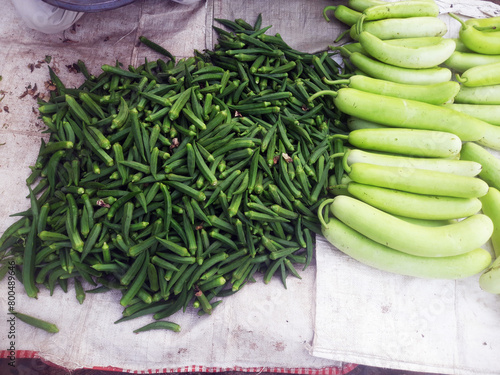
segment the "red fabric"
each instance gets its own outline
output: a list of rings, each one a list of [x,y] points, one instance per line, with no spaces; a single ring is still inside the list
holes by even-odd
[[[295,374],[306,375],[344,375],[356,368],[357,364],[346,364],[342,367],[307,368],[286,368],[264,367],[253,367],[249,368],[235,367],[219,368],[221,367],[209,367],[192,365],[175,368],[149,369],[141,371],[134,371],[116,367],[108,366],[105,367],[99,366],[92,367],[91,369],[104,371],[117,372],[128,372],[136,374],[151,374],[174,373],[191,373],[196,372],[215,373],[235,371],[254,373],[260,373],[264,372],[269,373]],[[40,358],[43,362],[43,358],[36,351],[22,350],[15,350],[16,358],[27,359]],[[11,353],[7,350],[0,350],[0,358],[8,358]],[[50,362],[46,362],[52,365]],[[54,366],[61,367],[56,365]]]

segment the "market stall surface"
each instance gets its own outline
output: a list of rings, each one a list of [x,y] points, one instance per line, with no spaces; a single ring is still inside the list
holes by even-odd
[[[144,371],[177,373],[185,366],[198,366],[205,371],[245,369],[244,373],[264,373],[261,368],[281,373],[336,374],[350,372],[356,374],[410,374],[402,371],[354,365],[335,360],[340,356],[387,364],[397,368],[443,369],[444,373],[473,374],[476,365],[481,364],[480,373],[498,374],[498,368],[489,368],[481,358],[490,358],[494,350],[498,350],[498,335],[490,338],[498,321],[498,300],[491,296],[476,298],[477,286],[472,279],[464,282],[429,283],[423,289],[421,281],[378,273],[373,273],[323,245],[321,259],[328,260],[339,272],[326,280],[335,290],[323,285],[322,294],[324,298],[321,315],[317,314],[316,286],[318,265],[314,263],[302,275],[302,279],[291,279],[285,290],[278,280],[267,285],[256,282],[225,301],[211,317],[200,317],[193,313],[178,314],[174,317],[184,328],[181,334],[167,332],[136,335],[131,332],[145,323],[147,319],[113,325],[121,313],[118,292],[89,296],[82,306],[72,296],[57,290],[53,296],[43,290],[36,301],[25,296],[19,282],[16,293],[16,308],[48,320],[57,321],[60,331],[57,338],[19,324],[16,328],[15,350],[31,352],[62,368],[54,369],[37,360],[18,358],[17,374],[23,375],[45,371],[98,374],[107,366],[127,373]],[[44,126],[38,117],[36,98],[43,98],[50,89],[48,82],[48,64],[54,69],[68,86],[81,84],[81,76],[74,73],[74,63],[82,58],[92,73],[99,73],[102,65],[118,61],[127,66],[158,58],[157,54],[138,42],[138,36],[145,35],[162,45],[179,58],[192,56],[194,50],[211,49],[217,40],[212,28],[215,18],[254,20],[262,12],[264,25],[272,25],[272,33],[279,33],[295,49],[310,52],[323,51],[340,32],[338,24],[325,22],[321,10],[332,1],[275,0],[271,3],[258,0],[209,0],[188,6],[162,0],[142,0],[113,11],[85,15],[67,31],[47,36],[26,27],[10,2],[5,3],[0,31],[0,73],[2,77],[1,125],[0,172],[2,179],[0,193],[0,228],[4,229],[15,220],[8,215],[28,208],[26,179],[38,152]],[[384,332],[367,317],[362,316],[363,308],[371,308],[373,318],[386,323]],[[7,312],[7,285],[5,281],[0,286],[0,307]],[[408,307],[416,303],[416,319],[408,323]],[[403,302],[399,287],[415,293]],[[1,332],[9,332],[7,320],[3,319],[0,325]],[[318,320],[320,316],[342,320],[333,326],[328,319]],[[359,290],[367,285],[373,288],[375,279],[380,288]],[[473,341],[475,351],[468,350],[467,341]],[[3,348],[7,348],[5,337],[1,337]],[[321,325],[324,336],[316,335]]]

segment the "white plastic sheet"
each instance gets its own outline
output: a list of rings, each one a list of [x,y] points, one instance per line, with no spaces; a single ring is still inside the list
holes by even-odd
[[[500,353],[500,329],[498,325],[500,314],[500,296],[487,293],[479,289],[478,276],[460,280],[428,280],[391,274],[368,267],[345,255],[327,242],[323,237],[318,237],[316,246],[317,262],[317,279],[315,332],[312,353],[316,356],[387,368],[444,374],[468,375],[477,374],[499,374],[498,357]]]

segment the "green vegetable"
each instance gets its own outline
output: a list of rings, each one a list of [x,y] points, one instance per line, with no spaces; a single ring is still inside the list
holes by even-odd
[[[421,1],[417,0],[411,1],[407,1],[403,0],[398,2],[375,5],[369,7],[362,11],[362,14],[356,25],[359,34],[363,29],[363,23],[366,21],[371,21],[392,18],[430,17],[437,17],[439,14],[439,8],[434,1]]]
[[[454,110],[465,113],[471,116],[479,119],[493,125],[500,125],[500,105],[488,104],[474,104],[448,103],[443,105]]]
[[[488,124],[485,127],[485,131],[482,138],[476,141],[476,143],[484,147],[487,147],[494,150],[500,150],[500,127],[492,124]]]
[[[415,38],[424,37],[444,37],[448,30],[448,26],[444,21],[437,17],[431,16],[415,16],[407,18],[389,18],[375,21],[363,22],[363,31],[367,31],[383,40]],[[353,40],[358,40],[360,32],[356,24],[351,26],[349,34]]]
[[[491,32],[487,29],[491,29],[495,27],[490,25],[481,27],[478,27],[477,21],[469,20],[472,22],[466,23],[457,16],[450,12],[450,16],[460,22],[461,26],[459,33],[459,37],[466,47],[475,52],[490,55],[496,55],[500,54],[500,38],[495,32]]]
[[[452,73],[451,70],[445,67],[437,66],[419,69],[411,68],[405,68],[388,64],[358,52],[353,52],[349,54],[349,59],[351,63],[365,74],[374,78],[386,80],[399,83],[428,85],[438,83],[450,81],[452,77]]]
[[[16,318],[34,327],[42,329],[50,333],[55,333],[59,332],[59,331],[58,327],[54,324],[38,318],[18,312],[11,312]]]
[[[156,322],[150,323],[140,328],[136,329],[133,331],[134,333],[145,332],[145,331],[162,329],[171,330],[175,332],[180,332],[181,328],[177,323],[164,321],[158,321]]]
[[[444,158],[434,158],[408,157],[400,155],[393,155],[370,151],[356,149],[352,149],[347,151],[345,158],[349,167],[355,163],[364,163],[395,167],[414,168],[450,173],[464,176],[473,177],[478,175],[482,172],[483,168],[479,162],[465,159],[462,154],[462,159]]]
[[[396,167],[382,166],[365,163],[354,163],[348,173],[349,177],[356,182],[420,194],[447,196],[463,198],[475,198],[480,197],[486,194],[488,189],[488,184],[479,178],[456,175],[451,173],[426,170],[409,167]]]
[[[496,258],[500,258],[500,229],[499,225],[500,219],[500,191],[494,187],[490,187],[487,194],[480,198],[482,205],[482,212],[489,217],[492,221],[494,225],[494,229],[491,238],[491,242]]]
[[[500,62],[500,55],[488,55],[471,52],[459,51],[456,49],[447,60],[442,63],[449,68],[458,73],[462,73],[469,69],[473,67],[489,64],[493,63]]]
[[[472,215],[461,221],[448,225],[436,227],[426,227],[412,224],[395,217],[359,200],[346,196],[341,195],[334,198],[330,206],[331,213],[345,224],[362,234],[375,241],[395,249],[412,255],[432,257],[453,256],[466,253],[485,244],[489,239],[493,230],[493,223],[486,215],[480,214]]]
[[[348,7],[353,9],[359,12],[363,12],[366,9],[373,6],[378,5],[382,5],[386,3],[385,1],[381,0],[349,0],[348,3]]]
[[[458,82],[467,87],[471,87],[486,86],[500,84],[500,76],[498,72],[500,67],[500,62],[495,62],[472,67],[465,71],[460,75],[457,74],[456,78]]]
[[[491,293],[496,294],[500,294],[500,258],[496,258],[491,265],[486,268],[479,278],[479,284],[482,290]]]
[[[488,124],[483,121],[445,107],[437,106],[421,102],[379,95],[348,88],[342,88],[337,91],[320,91],[311,96],[310,101],[322,95],[332,95],[334,99],[334,105],[341,111],[349,115],[391,126],[400,127],[441,131],[452,133],[456,135],[463,141],[481,139]]]
[[[429,257],[417,256],[398,251],[368,238],[362,235],[339,220],[331,217],[327,219],[320,211],[320,219],[322,226],[322,233],[325,238],[338,249],[358,261],[366,265],[388,272],[422,278],[455,279],[470,277],[486,269],[491,262],[491,255],[486,249],[478,248],[464,254],[446,257]],[[328,200],[323,203],[326,207]]]
[[[458,219],[470,216],[478,213],[481,209],[481,201],[477,198],[460,198],[417,194],[374,186],[350,182],[347,186],[348,193],[362,201],[372,206],[389,213],[396,215],[432,220]]]
[[[473,161],[478,163],[483,167],[478,176],[487,183],[491,187],[498,189],[500,189],[500,160],[483,147],[482,146],[472,142],[464,143],[460,157],[464,160]]]
[[[470,104],[481,104],[496,105],[500,104],[500,85],[493,85],[473,87],[468,87],[461,85],[460,89],[456,96],[454,101],[455,103]]]
[[[360,17],[361,13],[350,7],[343,5],[336,6],[326,6],[323,10],[323,15],[326,21],[331,22],[327,15],[327,12],[332,11],[334,12],[334,17],[339,21],[349,26],[356,24]]]
[[[459,137],[451,133],[445,132],[406,128],[381,128],[377,129],[363,129],[351,131],[345,138],[352,146],[362,149],[412,156],[427,157],[445,158],[458,156],[462,146],[462,142]]]
[[[355,75],[348,79],[335,81],[324,81],[329,84],[344,84],[351,88],[376,94],[384,95],[425,102],[432,104],[442,104],[452,101],[460,89],[460,83],[453,81],[448,81],[426,85],[416,84],[406,84],[368,77],[369,76]]]
[[[455,43],[451,40],[447,38],[442,38],[433,43],[415,48],[408,47],[391,44],[384,41],[367,31],[363,31],[358,36],[359,42],[366,52],[379,61],[392,65],[404,68],[416,69],[431,68],[441,64],[449,58],[455,49]]]

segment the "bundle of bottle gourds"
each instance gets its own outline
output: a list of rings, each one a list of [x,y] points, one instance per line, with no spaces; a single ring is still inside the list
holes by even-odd
[[[500,260],[493,258],[500,256],[500,160],[494,155],[500,148],[500,31],[500,17],[464,20],[457,15],[449,15],[461,25],[456,38],[445,38],[448,29],[435,2],[424,0],[388,2],[377,0],[350,0],[347,5],[324,7],[325,20],[332,11],[335,19],[349,27],[335,41],[350,40],[330,48],[339,53],[354,72],[352,76],[337,80],[322,80],[335,88],[318,92],[310,98],[330,96],[332,105],[348,116],[349,135],[337,135],[348,149],[343,158],[345,174],[332,191],[337,196],[322,203],[319,212],[323,235],[340,250],[368,265],[391,272],[419,277],[456,279],[481,274],[479,281],[481,288],[492,293],[500,293]],[[485,249],[491,243],[493,251]]]

